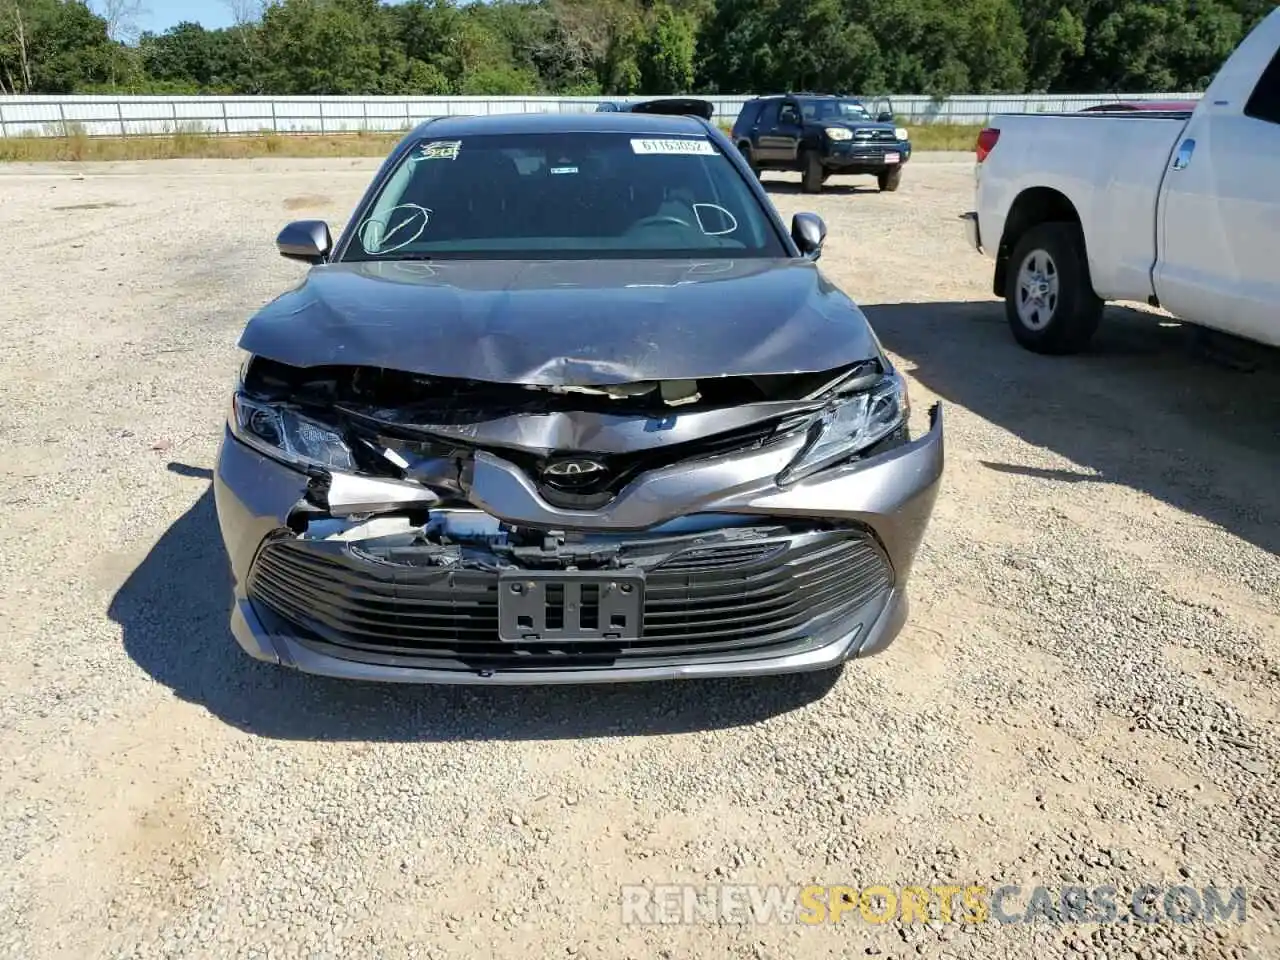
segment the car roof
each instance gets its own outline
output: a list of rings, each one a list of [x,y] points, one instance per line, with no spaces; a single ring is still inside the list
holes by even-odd
[[[825,93],[794,92],[790,93],[780,93],[756,96],[753,100],[767,100],[783,98],[812,99],[836,99],[860,101],[864,98],[845,94]]]
[[[710,125],[692,116],[607,111],[576,113],[518,113],[481,116],[449,116],[426,121],[415,128],[412,135],[416,137],[456,137],[529,133],[561,133],[613,132],[652,135],[707,135]]]

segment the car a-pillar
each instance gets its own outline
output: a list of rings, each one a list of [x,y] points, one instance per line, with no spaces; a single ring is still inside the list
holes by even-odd
[[[1085,349],[1098,327],[1104,304],[1094,291],[1089,270],[1084,233],[1076,209],[1064,195],[1047,188],[1037,188],[1021,194],[1011,209],[996,258],[994,292],[1005,299],[1006,317],[1016,341],[1031,351],[1047,354],[1069,354]]]

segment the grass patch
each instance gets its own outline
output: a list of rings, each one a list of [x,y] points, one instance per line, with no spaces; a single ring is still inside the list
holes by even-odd
[[[151,137],[90,137],[82,133],[53,137],[24,136],[0,139],[0,162],[93,161],[114,161],[168,159],[247,159],[271,156],[294,158],[319,157],[383,157],[403,137],[401,132],[312,135],[265,134],[237,136],[212,135],[192,130],[179,130],[176,134]]]
[[[913,149],[923,151],[959,151],[972,152],[975,148],[977,137],[983,126],[956,125],[935,123],[926,125],[909,127]]]
[[[211,135],[195,127],[181,128],[171,135],[151,137],[91,137],[73,124],[59,135],[46,137],[24,136],[0,139],[0,162],[105,161],[199,158],[220,159],[247,159],[271,156],[287,158],[329,157],[383,157],[401,139],[402,132],[364,132],[318,135],[293,135],[268,132],[254,135],[234,136]],[[942,124],[909,127],[914,149],[918,151],[949,150],[972,151],[980,127]]]

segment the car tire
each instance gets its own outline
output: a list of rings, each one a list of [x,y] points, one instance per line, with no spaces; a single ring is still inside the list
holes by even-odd
[[[758,180],[762,178],[762,172],[756,161],[752,147],[749,142],[745,141],[739,145],[739,149],[751,170]]]
[[[900,185],[902,178],[903,170],[901,166],[881,172],[877,177],[880,192],[896,192]]]
[[[811,194],[821,193],[822,189],[824,168],[818,155],[811,151],[806,151],[802,156],[801,164],[802,174],[801,188],[804,193]]]
[[[1078,224],[1066,222],[1041,223],[1026,232],[1015,245],[1007,267],[1005,285],[1006,316],[1017,343],[1034,352],[1057,355],[1075,353],[1085,348],[1097,330],[1104,304],[1092,288],[1082,230]]]

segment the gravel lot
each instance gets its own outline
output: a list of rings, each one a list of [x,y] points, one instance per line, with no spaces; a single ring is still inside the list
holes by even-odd
[[[805,197],[785,178],[768,181],[781,212],[815,208],[832,228],[823,269],[865,306],[884,344],[910,371],[917,418],[938,397],[947,405],[948,474],[915,574],[912,622],[888,654],[850,667],[828,692],[805,680],[568,690],[484,690],[368,687],[313,680],[250,662],[225,631],[228,592],[209,475],[237,363],[236,337],[249,313],[303,274],[274,253],[274,233],[294,215],[344,219],[375,167],[373,160],[184,162],[0,169],[0,236],[7,237],[0,384],[0,501],[6,508],[0,564],[0,954],[16,957],[879,957],[883,958],[1268,957],[1280,956],[1280,789],[1280,483],[1280,360],[1261,352],[1250,375],[1209,364],[1190,351],[1184,328],[1114,306],[1090,356],[1040,359],[1014,347],[989,288],[989,264],[966,248],[956,216],[973,202],[968,157],[919,156],[897,194],[878,195],[869,181],[836,179],[822,198]],[[806,883],[1117,886],[1121,901],[1144,883],[1248,888],[1246,924],[878,926],[874,924],[624,926],[617,891],[625,883]]]

